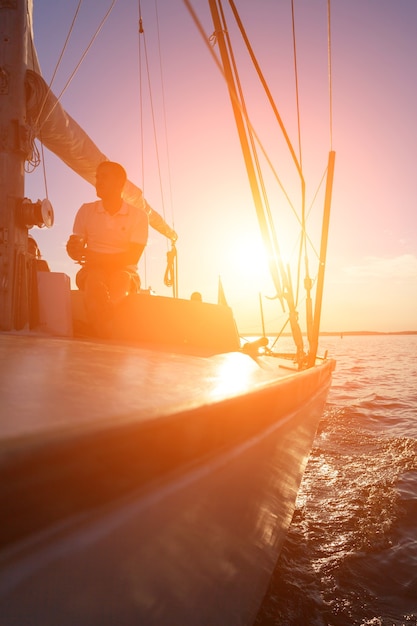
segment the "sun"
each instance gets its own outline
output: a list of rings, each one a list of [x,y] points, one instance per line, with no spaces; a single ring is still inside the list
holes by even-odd
[[[265,283],[265,277],[269,276],[269,272],[266,252],[260,236],[256,237],[252,232],[242,234],[230,241],[228,246],[227,257],[227,265],[230,272],[237,276],[240,276],[252,283],[255,281],[261,283]]]

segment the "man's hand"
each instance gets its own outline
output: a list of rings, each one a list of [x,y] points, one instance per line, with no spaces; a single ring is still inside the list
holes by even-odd
[[[70,257],[74,260],[79,262],[83,260],[85,256],[85,242],[83,238],[77,235],[71,235],[68,240],[66,247],[67,252]]]

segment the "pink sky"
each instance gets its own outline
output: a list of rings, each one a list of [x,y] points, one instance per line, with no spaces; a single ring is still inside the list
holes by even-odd
[[[206,300],[216,301],[218,275],[242,332],[259,332],[258,292],[273,296],[272,283],[259,275],[259,234],[225,84],[180,0],[159,1],[158,8],[166,116],[163,120],[154,0],[141,1],[153,93],[155,122],[159,143],[159,176],[146,88],[142,99],[143,144],[141,139],[138,59],[137,0],[122,0],[116,6],[64,96],[61,103],[106,154],[126,167],[130,179],[144,189],[147,199],[178,231],[179,278],[180,296],[188,298],[192,291],[200,290]],[[322,329],[396,331],[417,329],[417,211],[415,190],[417,83],[415,75],[417,28],[417,3],[413,0],[332,0],[333,149],[337,152]],[[307,208],[311,202],[327,162],[329,143],[326,16],[326,0],[296,0],[295,9],[304,165],[307,183]],[[291,31],[291,0],[235,0],[238,9],[293,143],[297,147]],[[76,211],[83,202],[96,198],[94,190],[45,150],[45,164],[49,197],[56,213],[53,230],[32,231],[53,270],[65,272],[73,278],[77,269],[64,252],[66,243]],[[79,1],[35,0],[35,42],[45,79],[49,82]],[[298,195],[278,131],[245,64],[242,71],[251,119],[292,196]],[[76,28],[51,90],[58,94],[112,1],[84,0]],[[163,295],[171,292],[162,284],[168,242],[153,230],[141,274],[143,282]],[[281,214],[279,194],[272,193],[272,202],[279,204],[280,216],[275,228],[282,237],[282,252],[290,255],[293,251],[291,219]],[[26,177],[26,195],[33,200],[46,197],[42,167]],[[267,331],[279,330],[285,318],[276,302],[264,301]],[[212,30],[204,0],[192,2],[207,32]],[[313,236],[317,236],[321,205],[312,208],[311,221]],[[238,61],[242,56],[239,44],[234,47]]]

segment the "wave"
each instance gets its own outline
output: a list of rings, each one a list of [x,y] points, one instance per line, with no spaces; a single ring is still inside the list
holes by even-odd
[[[299,495],[292,523],[271,587],[275,624],[351,626],[355,624],[417,624],[416,588],[417,550],[415,539],[415,522],[417,510],[417,440],[409,437],[389,437],[386,433],[370,432],[363,429],[357,411],[328,406],[321,422]],[[381,598],[386,598],[386,607],[381,604]]]

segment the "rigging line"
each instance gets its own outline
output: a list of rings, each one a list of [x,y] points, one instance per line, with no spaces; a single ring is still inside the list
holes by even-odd
[[[155,0],[155,9],[157,25],[157,35],[158,45],[159,65],[160,75],[162,95],[163,116],[164,124],[165,144],[165,148],[167,159],[168,176],[169,194],[169,199],[171,211],[171,219],[173,228],[175,231],[174,212],[172,185],[171,164],[168,137],[165,94],[163,66],[162,65],[162,58],[161,45],[158,8],[158,0]]]
[[[286,273],[282,272],[283,266],[278,247],[271,223],[265,210],[265,196],[261,192],[265,192],[256,152],[254,148],[253,138],[247,122],[248,118],[235,61],[224,14],[220,0],[213,0],[210,5],[216,38],[218,43],[227,85],[232,105],[250,186],[260,229],[267,249],[270,272],[276,289],[277,295],[283,307],[284,290],[282,288],[282,280],[288,288]]]
[[[146,197],[145,190],[145,176],[144,165],[145,161],[144,156],[144,141],[143,102],[143,89],[142,66],[142,55],[141,36],[143,33],[143,24],[140,0],[138,0],[138,30],[137,45],[138,63],[139,85],[139,120],[140,136],[139,141],[141,162],[141,174],[140,179],[142,182],[142,194],[144,199]],[[147,250],[148,246],[146,246],[142,258],[142,263],[144,270],[143,272],[145,285],[148,285],[148,255]]]
[[[57,97],[56,101],[54,105],[47,115],[42,125],[47,121],[58,104],[63,95],[72,81],[90,49],[105,23],[114,7],[117,1],[118,0],[113,0],[110,6],[96,30],[89,43],[76,66],[67,81],[63,88]]]
[[[306,220],[309,217],[319,193],[320,190],[326,178],[326,175],[328,170],[328,166],[326,166],[321,179],[313,197],[306,215]],[[319,258],[319,253],[316,249],[312,241],[308,235],[306,232],[306,235],[307,239],[317,259]]]
[[[141,176],[143,197],[145,197],[144,164],[144,143],[143,138],[144,134],[143,111],[143,91],[142,68],[142,48],[140,35],[143,34],[143,23],[141,11],[141,5],[140,0],[138,0],[138,35],[137,41],[138,49],[138,62],[139,84],[139,110],[140,142],[139,140],[141,157]]]
[[[317,188],[312,199],[309,207],[306,213],[306,220],[308,220],[314,205],[317,199],[320,190],[326,178],[327,170],[328,172],[328,167],[326,166]],[[307,232],[305,234],[307,243],[309,244],[317,260],[319,257],[319,253],[310,236],[309,236]],[[297,246],[298,244],[298,237],[297,239]]]
[[[278,251],[274,246],[266,219],[254,165],[254,158],[249,146],[247,124],[242,107],[238,105],[239,100],[236,91],[236,80],[231,63],[232,50],[228,51],[227,47],[230,43],[224,21],[224,17],[221,7],[221,0],[210,0],[210,8],[214,25],[215,31],[219,33],[219,46],[225,74],[241,145],[259,224],[265,244],[271,257],[270,262],[270,271],[277,293],[276,297],[280,299],[282,306],[284,296],[289,309],[289,316],[293,338],[297,348],[297,360],[300,368],[304,360],[305,355],[301,330],[298,321],[298,314],[295,308],[289,268],[285,271],[282,261],[278,255]],[[286,290],[281,289],[281,277]],[[221,11],[223,24],[220,16]]]
[[[42,159],[43,166],[42,171],[43,169],[43,175],[45,190],[45,195],[47,199],[49,198],[48,187],[46,172],[45,163],[44,146],[42,142],[39,143],[41,143],[41,147]]]
[[[275,297],[279,299],[284,311],[284,292],[282,288],[282,283],[277,261],[277,252],[274,248],[269,226],[266,217],[257,174],[254,163],[254,159],[248,137],[247,122],[244,116],[244,110],[238,96],[237,88],[231,60],[231,54],[228,48],[229,42],[225,35],[226,28],[219,11],[220,0],[210,0],[209,4],[213,25],[217,38],[218,47],[231,104],[235,123],[239,139],[241,152],[243,157],[248,181],[259,227],[266,250],[269,270],[276,292]]]
[[[301,143],[299,148],[300,152],[300,163],[298,160],[293,148],[290,140],[286,132],[285,127],[267,83],[260,67],[248,38],[244,27],[236,8],[234,0],[228,0],[233,12],[235,19],[240,31],[260,80],[263,86],[275,115],[282,131],[286,139],[287,144],[301,178],[303,178],[303,174],[301,165],[302,161],[301,154]],[[287,200],[301,226],[301,221],[285,191],[279,180],[278,180]],[[306,231],[306,237],[318,259],[318,253],[315,248]],[[299,112],[298,99],[298,71],[296,71],[297,93],[297,108]],[[317,190],[308,213],[307,218],[310,213],[313,204],[318,192]],[[320,188],[326,174],[327,168],[318,187]],[[329,22],[330,20],[330,0],[328,0],[329,12]],[[298,121],[298,127],[300,130],[300,122]],[[299,137],[302,135],[299,129]],[[295,50],[293,55],[296,57]],[[331,58],[329,62],[331,67]],[[329,42],[330,40],[330,32],[329,34]],[[329,47],[329,55],[330,53],[330,45]],[[299,113],[298,120],[300,119]]]
[[[255,162],[258,179],[262,192],[263,200],[265,204],[265,208],[268,219],[268,224],[271,235],[279,257],[281,256],[274,226],[268,198],[257,151],[252,130],[248,125],[247,131],[250,142],[253,158]],[[221,3],[219,3],[219,9],[221,14],[221,18],[224,25],[224,37],[226,38],[235,80],[238,88],[240,102],[245,121],[248,119],[248,114],[239,74],[235,60],[231,43],[227,27],[226,20]]]
[[[272,109],[280,127],[300,177],[303,178],[301,164],[295,153],[294,149],[276,105],[265,78],[263,74],[248,38],[245,30],[233,0],[228,0],[236,21],[247,48],[249,54],[268,99]]]
[[[291,0],[292,31],[293,39],[293,48],[294,68],[295,88],[297,119],[298,138],[299,150],[299,154],[300,174],[302,177],[302,158],[301,135],[300,108],[299,99],[298,67],[297,58],[297,49],[295,29],[295,21],[294,4],[294,0]]]
[[[267,218],[266,222],[273,246],[275,261],[277,263],[283,284],[287,292],[290,291],[288,274],[285,270],[273,220],[269,201],[254,139],[254,135],[250,126],[247,123],[247,133],[250,143],[251,149],[259,184],[261,189],[264,206],[263,208]],[[221,14],[221,18],[224,26],[224,36],[227,42],[229,55],[233,69],[234,76],[238,89],[243,116],[246,122],[248,115],[242,88],[237,67],[235,60],[231,43],[221,2],[219,2],[219,9]]]
[[[282,119],[261,69],[248,38],[239,14],[233,0],[229,0],[230,5],[240,32],[245,43],[253,64],[272,108],[292,157],[298,173],[303,181],[303,175],[299,161],[296,155]],[[285,197],[295,216],[301,225],[301,221],[293,204],[288,195],[271,162],[267,156],[257,135],[254,133],[263,153],[272,172]],[[247,124],[251,129],[251,123]]]
[[[230,5],[239,29],[259,78],[269,101],[282,132],[288,148],[292,157],[301,181],[302,211],[301,220],[291,202],[289,203],[300,224],[302,231],[302,235],[300,241],[300,247],[302,249],[306,231],[305,226],[305,183],[302,170],[302,165],[300,135],[300,123],[298,89],[298,79],[295,44],[294,25],[293,21],[293,30],[294,52],[296,80],[296,91],[299,149],[300,156],[298,160],[283,122],[264,76],[255,55],[233,0],[229,0]],[[300,270],[297,271],[296,305],[298,299],[300,280]],[[269,218],[272,223],[269,205],[267,205],[267,209]],[[280,185],[282,190],[284,186]]]
[[[334,150],[333,149],[333,100],[332,77],[332,57],[331,34],[331,0],[328,0],[328,60],[329,82],[329,121],[330,151]]]
[[[27,174],[33,172],[39,165],[41,161],[40,153],[35,140],[35,135],[32,127],[28,127],[28,141],[30,145],[30,150],[31,152],[25,160],[24,166],[24,170]],[[37,57],[34,45],[33,34],[32,16],[27,5],[27,22],[31,33],[30,40],[30,48],[32,68],[35,68],[37,64]]]
[[[156,129],[155,114],[152,86],[150,78],[150,70],[146,36],[141,11],[140,0],[139,1],[139,33],[143,39],[144,62],[146,70],[152,121],[154,140],[158,170],[161,200],[164,220],[165,220],[165,209],[164,192],[162,182],[160,156]],[[165,273],[164,280],[165,285],[173,288],[173,297],[178,297],[178,268],[176,248],[172,242],[171,249],[167,253],[167,269]],[[141,107],[142,153],[142,161],[143,183],[145,174],[144,169],[144,165],[145,161],[143,147],[143,124],[142,115],[143,105]],[[158,43],[160,42],[159,29],[159,23],[157,5],[157,0],[155,0],[155,8],[158,38]],[[140,42],[141,38],[139,35],[140,66],[140,77],[142,77],[142,66],[141,49]],[[143,96],[142,81],[141,79],[140,91],[141,99],[141,103],[143,103]],[[164,111],[165,113],[165,101],[163,98]],[[160,46],[158,46],[159,53],[160,55]]]
[[[328,49],[328,70],[329,92],[329,127],[330,147],[330,151],[332,151],[333,139],[333,129],[332,84],[332,63],[331,28],[331,0],[327,0],[327,27]],[[317,259],[320,255],[307,234],[306,229],[303,230],[306,238],[305,242],[306,272],[308,278],[308,274],[307,239]],[[309,216],[320,189],[325,179],[328,168],[327,166],[313,198],[309,209],[306,218]],[[300,145],[300,163],[301,161],[301,143]],[[298,101],[298,85],[297,87],[297,103]],[[299,127],[299,135],[301,138],[300,125]],[[294,28],[294,42],[295,40],[295,26]],[[294,46],[294,58],[295,56],[295,44]],[[295,24],[294,17],[293,18],[293,24]],[[296,70],[296,80],[298,75]],[[315,282],[317,277],[312,281]]]
[[[304,249],[306,280],[309,276],[308,267],[308,260],[306,242],[305,200],[305,182],[303,176],[301,179],[301,233],[299,257],[299,261],[297,273],[296,302],[298,305],[299,291],[301,282],[301,278],[300,274],[301,270],[301,259]],[[299,149],[300,169],[302,173],[302,159],[301,136],[300,108],[299,99],[298,69],[297,56],[297,49],[295,27],[294,0],[291,0],[292,29],[293,41],[294,75],[295,76],[297,121]]]
[[[57,72],[62,60],[74,27],[81,5],[83,0],[79,0],[78,4],[63,47],[57,62],[51,79],[48,86],[48,90],[46,91],[37,116],[34,122],[35,128],[38,124],[42,113],[46,104],[49,92],[55,79]],[[41,142],[41,149],[42,159],[39,158],[39,161],[35,167],[41,162],[42,162],[43,177],[45,189],[46,198],[49,198],[45,163],[44,148],[42,141]],[[42,134],[40,128],[39,133],[41,137]]]
[[[327,26],[328,48],[328,70],[329,92],[329,127],[330,147],[330,151],[332,151],[333,141],[333,108],[332,103],[333,99],[332,92],[332,57],[331,34],[331,0],[327,0]],[[307,214],[307,218],[311,211],[320,189],[325,179],[328,167],[326,167],[310,206]],[[316,256],[316,258],[319,258],[319,254],[310,240],[309,241],[310,245]],[[306,235],[308,239],[307,233]]]
[[[326,176],[328,170],[328,166],[326,166],[317,188],[311,201],[309,208],[306,212],[306,220],[308,220],[314,205],[317,199],[319,191],[322,187],[323,183],[325,182]],[[319,258],[319,253],[316,248],[310,236],[305,232],[306,239],[312,250],[314,254],[317,259]],[[301,224],[300,218],[296,215],[299,223]],[[298,243],[298,237],[297,240]]]
[[[48,89],[44,95],[44,99],[39,110],[39,112],[35,121],[35,125],[37,125],[39,121],[41,115],[43,111],[48,97],[48,93],[51,89],[60,65],[69,42],[69,40],[73,31],[78,14],[83,0],[79,0],[78,6],[77,7],[65,41],[54,70],[50,81],[48,85]]]
[[[285,197],[298,222],[301,224],[301,221],[294,206],[267,153],[249,118],[242,109],[241,103],[236,98],[236,105],[239,107],[247,125],[251,130],[270,169]],[[211,42],[212,38],[207,36],[193,8],[188,0],[183,0],[183,1],[193,20],[197,29],[210,53],[215,64],[226,82],[227,84],[227,78],[219,60],[211,46]]]
[[[150,78],[149,59],[147,50],[146,37],[145,29],[142,27],[143,44],[145,59],[145,63],[147,78],[148,88],[151,111],[152,125],[158,170],[158,174],[161,198],[162,208],[164,220],[165,220],[165,206],[164,197],[161,174],[161,167],[160,160],[159,149],[156,130],[155,111],[154,107],[152,91],[152,86]]]
[[[280,330],[277,333],[274,341],[273,342],[271,346],[271,351],[274,348],[278,341],[281,337],[285,329],[290,321],[289,318],[287,318]]]
[[[301,249],[304,244],[305,238],[305,217],[303,217],[305,204],[305,184],[302,169],[301,146],[299,138],[299,146],[300,158],[298,160],[284,125],[266,81],[261,70],[247,36],[243,25],[233,0],[228,0],[237,24],[245,43],[250,56],[266,94],[285,139],[300,178],[302,191],[302,217],[300,221],[294,208],[292,207],[300,223],[302,231],[302,235],[300,241]],[[298,79],[296,75],[296,89],[298,129],[300,128],[300,121],[298,101]],[[272,217],[269,205],[266,201],[266,206],[269,219],[271,223],[271,228],[275,234]],[[300,281],[300,268],[297,272],[296,304],[297,304]],[[295,48],[294,50],[294,57],[296,60]],[[297,73],[297,65],[295,61],[295,67]],[[299,129],[298,135],[300,139],[300,130]],[[283,267],[282,273],[286,274]],[[275,245],[278,245],[275,240]]]
[[[194,22],[214,61],[226,82],[227,84],[227,78],[219,60],[210,45],[210,41],[205,32],[193,8],[188,0],[183,0],[184,3]],[[300,221],[299,217],[292,204],[282,184],[277,175],[267,154],[248,117],[243,110],[242,106],[237,97],[234,97],[235,103],[240,110],[243,117],[248,127],[251,131],[259,144],[260,148],[286,197],[298,221]],[[285,270],[280,274],[284,276],[286,275]],[[297,293],[298,295],[299,286],[297,286]],[[304,190],[304,186],[302,183],[302,187]]]

